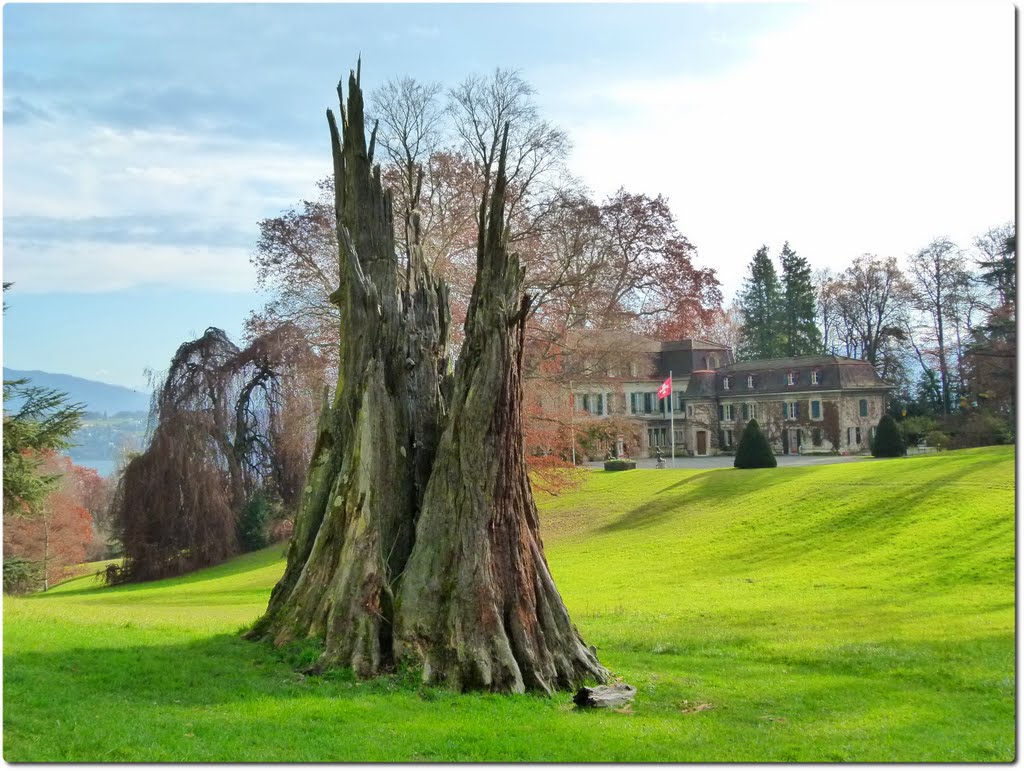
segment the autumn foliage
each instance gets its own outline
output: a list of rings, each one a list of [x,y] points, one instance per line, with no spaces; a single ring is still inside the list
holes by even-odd
[[[298,501],[308,464],[314,417],[324,367],[299,327],[287,323],[257,338],[243,350],[234,345],[222,330],[210,327],[202,337],[181,345],[155,398],[155,426],[148,448],[128,463],[117,486],[112,509],[124,547],[125,563],[115,580],[140,581],[175,575],[218,563],[239,552],[242,540],[251,545],[257,535],[239,519],[255,496],[264,496],[290,508]]]
[[[91,487],[95,487],[98,474],[93,470],[74,465],[69,458],[50,452],[38,457],[40,471],[55,478],[53,486],[34,514],[27,516],[4,516],[3,536],[6,591],[28,591],[45,589],[70,574],[70,568],[84,561],[89,546],[93,539],[93,518],[88,508]],[[11,574],[9,563],[22,565],[20,578]]]

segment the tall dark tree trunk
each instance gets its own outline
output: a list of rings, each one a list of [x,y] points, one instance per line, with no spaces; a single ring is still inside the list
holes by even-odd
[[[373,136],[367,149],[358,74],[351,75],[340,135],[332,114],[328,113],[333,145],[342,287],[334,294],[342,313],[339,381],[332,405],[324,407],[314,455],[284,574],[272,594],[267,612],[249,635],[281,642],[310,637],[324,641],[324,652],[313,668],[351,666],[363,678],[388,670],[400,656],[422,665],[425,682],[442,682],[454,688],[515,692],[577,687],[588,679],[605,680],[607,673],[573,627],[547,567],[523,454],[521,369],[527,298],[522,296],[523,268],[507,251],[504,228],[505,148],[493,189],[481,202],[477,274],[466,325],[466,337],[453,382],[446,381],[447,289],[430,278],[419,246],[417,213],[407,212],[408,262],[403,290],[395,254],[390,194],[381,187],[379,169],[372,166]]]

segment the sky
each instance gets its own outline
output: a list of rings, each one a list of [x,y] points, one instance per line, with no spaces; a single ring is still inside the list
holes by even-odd
[[[329,173],[330,153],[324,110],[336,102],[335,86],[361,53],[364,90],[403,74],[452,86],[471,74],[515,67],[535,86],[542,113],[565,130],[574,144],[567,165],[599,198],[618,190],[667,196],[682,233],[698,248],[698,265],[715,268],[727,300],[733,298],[754,252],[764,243],[776,254],[786,240],[816,268],[840,269],[861,253],[904,257],[943,235],[968,248],[973,237],[1015,217],[1014,8],[1010,2],[963,3],[391,5],[8,4],[3,7],[3,280],[14,282],[3,321],[3,364],[13,368],[61,372],[136,388],[146,387],[146,370],[163,371],[178,345],[214,325],[239,338],[249,311],[263,304],[249,258],[258,237],[258,222],[315,195],[315,181]]]

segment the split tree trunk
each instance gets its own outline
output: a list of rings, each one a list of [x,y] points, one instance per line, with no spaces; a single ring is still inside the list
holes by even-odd
[[[325,650],[315,667],[351,666],[359,676],[372,676],[391,667],[394,585],[411,552],[415,520],[438,439],[441,402],[439,384],[446,365],[443,353],[448,322],[447,291],[430,278],[417,245],[410,249],[407,287],[400,292],[394,241],[391,196],[382,186],[378,167],[372,167],[373,139],[366,145],[362,97],[357,74],[349,78],[347,111],[340,82],[342,131],[328,110],[334,161],[335,194],[341,285],[331,298],[341,309],[340,370],[333,404],[324,406],[307,482],[289,550],[286,572],[273,591],[267,612],[250,635],[271,637],[275,644],[310,637],[324,640]]]
[[[398,632],[400,651],[413,654],[423,665],[426,682],[446,682],[456,688],[508,691],[572,689],[589,677],[603,681],[607,675],[572,624],[547,567],[523,452],[522,397],[522,353],[529,298],[522,295],[523,271],[516,256],[507,254],[504,220],[506,129],[499,168],[489,208],[482,204],[476,280],[466,321],[466,335],[456,375],[449,421],[439,447],[416,532],[416,545],[406,568],[399,596]]]
[[[379,168],[372,167],[373,136],[367,149],[358,74],[352,73],[340,134],[330,111],[342,284],[334,296],[341,307],[341,369],[333,404],[324,408],[308,480],[283,576],[273,591],[267,613],[249,634],[282,643],[303,638],[322,639],[326,648],[313,669],[347,665],[364,678],[389,670],[400,656],[422,667],[424,680],[456,688],[514,692],[576,688],[588,680],[605,681],[607,673],[573,627],[546,565],[523,453],[521,363],[528,298],[522,296],[523,269],[507,252],[503,221],[505,186],[505,142],[493,191],[484,191],[480,209],[477,275],[466,324],[466,336],[453,384],[446,383],[447,289],[430,277],[419,246],[417,213],[406,213],[410,247],[405,288],[400,291],[389,193],[381,187]],[[442,392],[450,393],[447,415]]]

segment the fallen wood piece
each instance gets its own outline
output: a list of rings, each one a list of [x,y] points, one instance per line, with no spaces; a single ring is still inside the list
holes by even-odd
[[[592,687],[581,687],[572,700],[579,707],[602,708],[619,708],[625,706],[635,698],[636,688],[627,684],[622,683],[611,685],[603,685]]]

